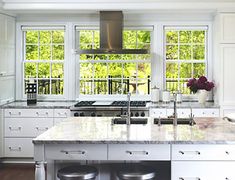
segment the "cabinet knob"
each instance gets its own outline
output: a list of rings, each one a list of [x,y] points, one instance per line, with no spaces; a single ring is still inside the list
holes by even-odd
[[[198,177],[179,177],[179,180],[194,180],[192,179],[198,180],[202,180]]]

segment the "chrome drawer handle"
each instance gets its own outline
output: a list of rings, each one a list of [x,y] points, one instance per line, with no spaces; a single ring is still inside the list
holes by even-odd
[[[229,155],[230,155],[230,152],[229,151],[225,151],[226,154]]]
[[[9,112],[10,115],[15,115],[13,116],[17,115],[21,115],[21,112],[15,113]]]
[[[21,127],[15,127],[17,128],[9,127],[9,130],[12,131],[21,131]]]
[[[21,147],[9,147],[9,150],[12,151],[21,151]]]
[[[59,111],[58,115],[67,115],[67,112],[61,113]]]
[[[41,113],[37,112],[35,113],[39,116],[40,115],[45,116],[43,115],[48,115],[48,112],[44,113]]]
[[[198,177],[179,177],[179,180],[202,180]]]
[[[183,155],[189,153],[195,153],[196,155],[200,155],[202,153],[199,151],[179,151],[179,153]]]
[[[128,153],[130,155],[137,154],[148,155],[150,153],[146,151],[131,151],[127,150],[126,153]]]
[[[70,154],[80,154],[84,155],[86,152],[81,150],[73,151],[61,150],[61,153]]]
[[[226,180],[230,180],[227,176],[225,179]]]
[[[44,131],[48,130],[48,127],[36,127],[36,130],[40,131]]]

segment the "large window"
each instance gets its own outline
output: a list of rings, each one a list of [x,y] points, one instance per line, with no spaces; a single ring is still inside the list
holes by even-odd
[[[127,54],[123,55],[117,54],[103,55],[99,55],[81,54],[79,57],[80,70],[79,83],[80,95],[92,95],[99,94],[103,95],[112,94],[125,94],[128,92],[132,92],[132,94],[139,94],[144,95],[149,94],[150,85],[151,65],[150,54],[140,55],[133,55]],[[133,29],[131,30],[124,30],[123,39],[123,44],[124,48],[129,49],[139,49],[146,48],[150,49],[151,30],[147,29]],[[80,29],[77,26],[78,48],[84,49],[99,48],[99,31],[95,29]]]
[[[36,28],[30,27],[22,27],[23,31],[23,43],[24,51],[23,55],[24,73],[24,80],[25,86],[31,77],[37,82],[38,92],[39,95],[63,95],[64,93],[64,32],[64,27],[58,28],[50,28],[40,27]]]
[[[207,61],[207,28],[202,27],[200,28],[194,27],[196,28],[178,27],[179,28],[173,27],[165,27],[165,80],[166,78],[165,85],[165,89],[172,91],[180,91],[184,94],[189,94],[190,92],[186,85],[188,79],[193,77],[197,78],[202,75],[207,75],[206,69]]]

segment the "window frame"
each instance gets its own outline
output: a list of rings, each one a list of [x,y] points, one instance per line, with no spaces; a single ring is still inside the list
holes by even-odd
[[[119,99],[126,100],[126,95],[124,94],[93,94],[89,95],[79,94],[80,92],[80,73],[79,69],[80,65],[79,55],[76,55],[76,61],[79,67],[77,68],[76,81],[76,91],[77,89],[76,95],[76,99],[83,100],[102,100]],[[129,25],[124,27],[125,30],[149,30],[151,34],[150,45],[150,59],[146,60],[99,60],[100,63],[104,62],[107,63],[122,63],[122,64],[127,62],[132,63],[139,63],[143,62],[150,63],[151,72],[150,79],[150,85],[151,83],[152,71],[152,52],[152,42],[154,34],[154,26],[152,25],[145,25],[147,26],[139,25]],[[99,30],[98,26],[76,25],[74,26],[76,38],[76,42],[74,42],[74,46],[76,47],[79,42],[79,38],[76,33],[80,30]],[[136,100],[141,100],[145,99],[146,100],[150,100],[151,95],[149,94],[143,95],[137,94],[133,94],[132,98]],[[82,60],[82,62],[89,62],[93,63],[98,61],[96,60]],[[121,77],[122,80],[123,82],[123,77]],[[150,90],[151,89],[151,85],[150,86]],[[106,62],[109,61],[111,61],[110,62]],[[151,94],[151,90],[150,91]]]

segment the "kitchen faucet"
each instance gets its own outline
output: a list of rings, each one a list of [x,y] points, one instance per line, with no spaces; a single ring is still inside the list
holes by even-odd
[[[129,91],[127,94],[127,110],[126,123],[128,125],[132,124],[131,123],[130,120],[131,122],[130,118],[131,116],[130,107],[130,100],[131,94]]]

